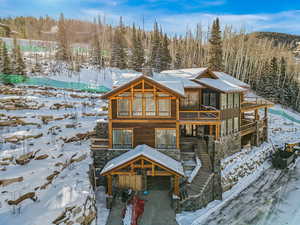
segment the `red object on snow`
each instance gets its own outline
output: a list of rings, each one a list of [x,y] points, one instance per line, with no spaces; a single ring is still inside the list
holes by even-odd
[[[139,199],[139,197],[135,195],[133,198],[133,208],[132,212],[131,225],[138,225],[138,223],[137,222],[139,217],[143,214],[144,210],[144,202],[146,201]]]

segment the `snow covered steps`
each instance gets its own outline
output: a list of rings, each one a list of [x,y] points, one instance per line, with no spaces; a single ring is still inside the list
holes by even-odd
[[[108,149],[109,145],[108,142],[110,141],[106,138],[99,138],[93,137],[95,138],[91,138],[91,144],[90,146],[91,150],[97,150]]]

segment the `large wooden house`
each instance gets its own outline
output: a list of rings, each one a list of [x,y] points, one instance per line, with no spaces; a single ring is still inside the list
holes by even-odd
[[[108,120],[100,123],[96,129],[97,137],[94,138],[91,146],[94,156],[95,165],[99,172],[100,177],[107,179],[101,179],[107,186],[107,193],[112,197],[114,188],[131,188],[137,190],[143,190],[166,183],[168,188],[173,190],[177,200],[176,209],[194,210],[221,196],[222,188],[220,182],[220,159],[241,150],[243,145],[258,145],[267,139],[267,108],[272,104],[262,99],[246,97],[250,86],[222,72],[214,72],[204,68],[197,68],[162,72],[149,75],[134,76],[121,79],[113,90],[103,95],[102,99],[108,100]]]

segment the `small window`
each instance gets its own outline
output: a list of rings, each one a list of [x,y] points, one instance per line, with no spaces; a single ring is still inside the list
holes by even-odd
[[[113,129],[113,148],[116,149],[128,149],[132,148],[132,141],[133,133],[131,129]]]
[[[176,130],[174,129],[156,129],[156,148],[161,149],[175,149],[176,147]]]

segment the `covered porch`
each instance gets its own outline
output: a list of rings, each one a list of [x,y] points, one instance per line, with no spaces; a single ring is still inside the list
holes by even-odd
[[[174,159],[146,145],[140,145],[133,149],[113,159],[107,163],[99,175],[106,177],[107,183],[106,191],[109,197],[113,196],[115,190],[124,189],[131,189],[135,191],[166,190],[173,192],[174,195],[179,196],[179,178],[185,176],[183,170],[182,164]]]

